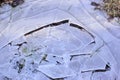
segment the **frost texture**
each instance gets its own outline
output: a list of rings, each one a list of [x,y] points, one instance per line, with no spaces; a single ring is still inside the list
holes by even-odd
[[[58,0],[27,0],[24,4],[19,6],[15,8],[9,8],[11,7],[6,5],[2,7],[4,8],[0,8],[0,80],[7,80],[5,79],[12,80],[119,80],[119,69],[120,65],[119,58],[120,57],[119,52],[120,47],[119,32],[119,25],[114,22],[108,22],[102,12],[98,11],[94,11],[94,7],[90,5],[92,0]],[[100,0],[95,0],[98,1]]]

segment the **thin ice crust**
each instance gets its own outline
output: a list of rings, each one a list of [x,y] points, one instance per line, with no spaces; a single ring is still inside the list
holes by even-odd
[[[18,7],[10,9],[12,8],[7,5],[0,9],[0,47],[0,80],[4,79],[15,80],[118,80],[119,74],[119,68],[120,64],[119,59],[120,42],[118,33],[120,32],[113,33],[115,29],[116,25],[111,25],[99,12],[97,13],[98,10],[94,10],[94,7],[90,5],[91,1],[89,0],[27,0],[24,4]],[[99,0],[94,0],[97,1]]]

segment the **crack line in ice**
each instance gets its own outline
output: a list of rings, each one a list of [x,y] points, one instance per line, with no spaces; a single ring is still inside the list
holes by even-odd
[[[24,35],[26,36],[33,33],[38,31],[44,28],[57,26],[63,24],[68,23],[70,21],[68,20],[62,20],[62,21],[49,24],[36,29],[29,32]]]
[[[99,69],[93,70],[81,71],[81,73],[92,72],[90,79],[91,80],[92,80],[92,77],[94,73],[102,72],[106,72],[111,70],[110,63],[108,63],[107,65],[106,63],[105,69]]]

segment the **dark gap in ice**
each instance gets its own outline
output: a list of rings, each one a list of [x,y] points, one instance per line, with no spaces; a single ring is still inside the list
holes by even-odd
[[[71,55],[70,61],[74,58],[72,57],[83,56],[91,56],[91,54],[81,54],[77,55]]]
[[[94,41],[89,44],[89,45],[97,43]]]
[[[68,20],[64,20],[62,21],[49,24],[51,27],[54,26],[56,26],[67,23],[70,21]]]
[[[101,69],[91,70],[85,71],[81,71],[81,73],[90,72],[94,73],[97,72],[104,72],[112,70],[111,69],[110,64],[108,62],[105,67],[105,69]]]
[[[89,35],[91,35],[92,38],[95,38],[95,36],[93,35],[84,28],[76,24],[72,23],[70,23],[70,26],[73,27],[77,28],[81,30],[85,30]]]
[[[84,28],[76,24],[72,23],[70,23],[70,26],[83,30],[81,29],[85,29]]]
[[[56,26],[67,23],[70,21],[68,20],[63,20],[61,21],[52,23],[41,27],[31,31],[23,35],[25,36],[29,35],[40,30],[44,28]]]
[[[23,44],[27,44],[27,42],[24,42],[17,44],[14,46],[19,46],[19,49]]]
[[[29,35],[42,29],[45,28],[49,27],[49,25],[44,25],[46,26],[43,26],[34,30],[31,31],[23,35],[25,36]]]
[[[92,77],[94,73],[102,72],[106,72],[111,70],[110,63],[107,63],[105,67],[105,69],[101,69],[91,70],[85,71],[81,71],[81,73],[92,72],[90,79],[91,80],[92,80]]]

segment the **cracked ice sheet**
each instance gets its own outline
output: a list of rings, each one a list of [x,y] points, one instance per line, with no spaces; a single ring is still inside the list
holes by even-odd
[[[9,40],[8,36],[12,36],[9,34],[8,33],[14,34],[18,36],[24,34],[26,32],[28,32],[25,30],[29,30],[28,31],[33,29],[37,28],[32,26],[34,25],[35,26],[35,24],[42,26],[42,24],[45,24],[43,23],[47,24],[56,20],[58,18],[56,17],[53,18],[54,14],[55,16],[54,12],[56,12],[59,14],[56,14],[56,16],[60,14],[61,15],[65,17],[66,13],[60,13],[59,10],[55,10],[55,8],[59,6],[60,2],[59,1],[47,0],[49,1],[44,1],[42,2],[36,1],[30,4],[28,4],[32,6],[25,5],[24,7],[24,4],[21,8],[21,6],[16,9],[10,10],[13,12],[8,11],[10,12],[5,12],[7,13],[11,13],[9,23],[7,27],[7,23],[6,24],[6,25],[7,28],[3,30],[2,27],[1,34],[2,34],[1,37],[5,37],[6,39],[6,36],[8,41],[6,42],[9,42],[12,40]],[[18,35],[17,33],[13,33],[16,29],[20,28],[19,27],[21,27],[21,30],[15,31],[17,32],[21,31],[21,34]],[[6,23],[3,23],[8,21],[4,20],[2,20],[1,23],[1,27],[3,26],[5,26],[5,24]],[[5,46],[6,41],[4,44],[1,40],[1,43],[3,43],[3,45],[0,45],[0,49],[3,46]],[[47,14],[50,12],[49,11],[54,13],[51,14]],[[59,16],[59,18],[64,19],[64,18]],[[48,21],[47,19],[46,21],[46,17],[48,18],[49,17]],[[29,25],[27,24],[25,23],[29,23]],[[18,24],[21,23],[21,25]],[[12,33],[11,32],[9,31],[12,31]],[[17,25],[18,27],[16,27]],[[23,13],[25,14],[22,14]],[[54,20],[51,20],[52,19]],[[38,22],[39,21],[41,22]],[[37,23],[34,23],[35,22]]]
[[[46,51],[47,50],[47,46],[46,49],[44,49],[42,50],[42,53],[40,53],[41,50],[40,51],[38,51],[38,53],[36,52],[34,52],[32,57],[27,57],[28,58],[24,57],[24,55],[23,54],[28,55],[28,54],[31,54],[32,52],[30,52],[30,49],[36,49],[36,47],[38,47],[39,48],[40,43],[38,45],[34,43],[38,43],[36,41],[40,41],[41,42],[42,46],[45,46],[45,45],[48,46],[49,49],[49,43],[55,44],[54,45],[56,44],[58,45],[63,42],[59,42],[59,44],[58,43],[54,43],[55,41],[54,41],[54,38],[55,38],[55,40],[63,40],[64,41],[65,40],[66,41],[67,38],[66,38],[66,36],[68,37],[68,40],[72,40],[72,37],[74,39],[74,38],[77,39],[77,40],[80,39],[81,40],[80,43],[81,43],[82,40],[83,44],[90,45],[88,44],[89,43],[91,42],[92,38],[94,39],[93,37],[89,36],[90,34],[89,35],[86,35],[86,33],[88,34],[87,32],[85,33],[83,30],[84,33],[82,33],[82,31],[79,30],[80,29],[70,28],[70,27],[66,27],[70,25],[62,24],[62,25],[60,25],[60,26],[56,27],[55,28],[53,27],[53,28],[50,28],[48,27],[48,28],[39,31],[39,32],[36,33],[33,33],[33,34],[26,36],[26,39],[24,38],[22,42],[22,39],[19,40],[19,38],[16,40],[15,41],[12,41],[11,45],[13,45],[13,48],[11,48],[12,46],[10,48],[10,51],[12,49],[13,50],[15,48],[15,49],[19,49],[17,47],[14,47],[15,44],[18,44],[24,42],[24,41],[27,41],[28,42],[28,47],[27,47],[29,51],[24,51],[24,49],[26,49],[23,44],[23,46],[22,45],[19,51],[20,53],[22,53],[22,56],[20,58],[26,58],[26,59],[28,62],[26,63],[27,66],[25,67],[30,68],[30,63],[29,62],[31,62],[33,60],[34,61],[34,59],[36,59],[35,62],[40,63],[38,61],[40,61],[40,58],[41,56],[40,56],[42,53],[45,53],[48,54],[48,57],[47,58],[49,58],[49,56],[50,54],[54,56],[62,57],[64,61],[63,62],[60,60],[59,64],[61,64],[60,66],[59,65],[55,65],[56,64],[56,62],[50,60],[52,60],[52,58],[51,59],[45,59],[49,61],[49,63],[45,62],[43,60],[42,65],[38,65],[39,66],[38,70],[39,70],[46,75],[52,78],[63,78],[63,77],[74,76],[75,75],[75,73],[78,73],[71,70],[71,68],[69,68],[69,65],[68,68],[65,70],[70,71],[70,73],[68,72],[68,73],[62,73],[62,74],[58,73],[61,72],[61,68],[59,68],[59,67],[66,68],[67,67],[67,64],[71,64],[72,67],[72,63],[69,61],[69,57],[66,56],[66,57],[64,57],[65,56],[65,54],[68,54],[68,56],[69,56],[69,52],[68,51],[70,51],[70,50],[66,50],[65,52],[62,52],[59,50],[63,48],[64,49],[63,47],[64,45],[61,45],[61,47],[59,46],[60,49],[57,50],[57,52],[55,52],[55,53],[53,52],[54,50],[52,50],[52,48],[54,49],[54,48],[57,48],[55,46],[52,46],[52,47],[50,46],[51,47],[50,49],[51,49],[51,51]],[[104,60],[103,63],[102,62],[103,66],[101,66],[100,67],[98,66],[98,69],[101,69],[101,67],[104,69],[104,67],[105,65],[104,65]],[[74,47],[70,49],[73,49],[74,53],[77,53],[80,52],[78,51],[79,49],[77,51],[74,51]],[[13,78],[12,76],[7,76],[10,75],[9,73],[6,73],[6,76]],[[58,55],[56,54],[57,52],[61,52],[61,56]],[[75,38],[75,35],[72,34],[75,32],[75,33],[78,33],[76,34],[77,35],[77,37]],[[74,41],[71,42],[71,43],[68,44],[72,46],[72,42],[74,43]],[[17,56],[15,60],[13,59],[13,61],[16,61],[17,58]],[[79,61],[78,62],[80,65],[85,65],[80,63],[79,63]],[[28,73],[29,71],[27,71],[27,69],[24,69],[25,70],[25,72],[27,71]],[[74,44],[74,45],[77,45],[79,43],[79,40],[77,44]],[[80,68],[79,65],[77,66],[78,69]],[[5,75],[5,73],[4,72],[0,72]],[[50,40],[50,42],[48,43],[48,42],[46,43],[46,41],[49,41]],[[56,72],[56,69],[58,69],[59,68],[59,70]],[[86,50],[83,50],[84,51],[88,50],[89,48],[86,49]],[[16,53],[16,50],[15,50],[15,52],[12,52],[12,53]],[[76,54],[70,54],[70,55],[76,55]],[[21,74],[24,74],[24,72],[21,72]],[[17,77],[13,73],[14,77]],[[85,37],[88,37],[88,39],[86,40],[86,38]],[[64,36],[61,36],[62,33]],[[53,35],[57,33],[57,35]],[[79,46],[81,45],[81,46],[84,46],[84,45],[81,45],[81,44]],[[58,61],[59,58],[56,59]],[[18,77],[20,77],[20,75],[19,76],[17,75]],[[68,62],[65,61],[68,60]],[[32,75],[35,73],[32,73]],[[25,75],[28,76],[28,74]],[[68,34],[70,34],[69,36]],[[83,37],[82,35],[84,35]],[[43,35],[44,37],[42,37]],[[47,36],[48,38],[46,38]],[[84,40],[86,40],[86,42]],[[93,46],[93,48],[95,47]],[[68,52],[66,53],[66,51]],[[28,54],[26,54],[27,52]],[[38,53],[40,53],[39,55]],[[53,59],[54,61],[55,59]],[[25,78],[25,76],[23,76]],[[96,41],[97,39],[95,40]],[[85,43],[88,42],[88,43]],[[68,59],[65,59],[68,58]],[[95,68],[95,67],[92,67]],[[63,26],[63,25],[65,25]],[[71,32],[73,32],[71,33]],[[94,35],[94,36],[96,36]],[[58,37],[58,36],[60,36]],[[89,39],[90,38],[90,40]],[[19,41],[17,42],[17,41]],[[98,42],[98,43],[100,43]],[[27,45],[25,44],[25,45]],[[95,46],[97,46],[95,45]],[[67,46],[66,47],[67,48]],[[85,47],[87,47],[85,46]],[[29,49],[29,48],[31,48]],[[32,51],[34,51],[32,50]],[[93,52],[95,52],[93,51]],[[65,53],[63,54],[63,53]],[[92,54],[93,55],[93,53]],[[37,56],[39,56],[37,57]],[[19,60],[19,58],[18,59]],[[37,58],[39,58],[37,59]],[[88,59],[86,58],[86,59]],[[31,60],[31,59],[33,59]],[[49,66],[50,65],[50,67]],[[68,30],[69,30],[69,31]],[[64,34],[63,33],[64,33]],[[78,34],[78,35],[77,35]],[[66,35],[66,36],[65,36]],[[51,37],[50,37],[51,36]],[[79,38],[78,37],[79,37]],[[42,38],[43,38],[43,39]],[[78,38],[78,39],[77,38]],[[83,38],[83,39],[82,39]],[[85,38],[85,39],[84,38]],[[24,40],[25,39],[25,40]],[[52,40],[51,40],[52,39]],[[67,41],[68,42],[68,41]],[[45,43],[44,43],[45,42]],[[37,45],[37,46],[36,46]],[[91,47],[92,47],[92,46]],[[32,47],[32,48],[31,47]],[[81,48],[81,47],[80,47]],[[55,49],[56,50],[56,49]],[[52,51],[52,52],[51,52]],[[82,53],[82,52],[81,52]],[[78,54],[77,54],[78,55]],[[89,57],[90,58],[90,57]],[[37,61],[36,61],[37,60]],[[76,61],[77,61],[77,60]],[[7,62],[6,62],[7,63]],[[58,63],[58,62],[57,62]],[[65,63],[64,62],[65,62]],[[105,62],[106,63],[106,62]],[[54,64],[54,65],[53,64]],[[86,64],[85,64],[86,65]],[[58,66],[58,67],[57,67]],[[33,68],[34,69],[34,68]],[[54,68],[54,69],[53,68]],[[72,69],[73,69],[73,68]],[[67,70],[68,69],[68,70]],[[86,70],[87,70],[87,69]],[[60,71],[59,70],[60,70]],[[74,74],[73,74],[74,73]]]
[[[118,64],[120,67],[120,63],[119,59],[120,55],[119,56],[119,51],[120,47],[119,49],[120,44],[119,35],[120,28],[119,27],[120,25],[119,24],[114,21],[116,20],[113,20],[110,22],[107,21],[107,18],[104,17],[106,17],[105,13],[101,12],[98,10],[97,11],[93,10],[95,8],[92,6],[90,6],[90,4],[92,0],[90,0],[84,1],[80,0],[81,3],[79,4],[84,7],[82,8],[86,10],[86,14],[89,14],[90,15],[89,18],[94,18],[99,24],[103,26],[103,28],[107,29],[105,30],[109,32],[110,33],[105,36],[108,37],[109,34],[112,36],[108,38],[112,41],[110,43],[107,39],[107,42],[105,39],[101,34],[100,37],[103,38],[104,42],[105,40],[107,44],[107,45],[111,51],[113,56],[113,58],[114,56],[117,62],[117,66]],[[99,33],[95,31],[99,31],[97,30],[94,30],[91,26],[90,28],[94,31],[98,34],[101,32],[99,32]],[[100,2],[96,0],[95,0],[93,1]],[[97,23],[96,26],[98,27]],[[88,20],[87,22],[89,22]],[[94,24],[93,26],[95,26]],[[106,34],[105,32],[104,34]],[[113,46],[114,44],[114,48]]]
[[[97,48],[102,44],[102,40],[99,39],[99,37],[104,36],[102,37],[106,43],[108,43],[114,40],[115,40],[115,38],[111,36],[111,34],[105,29],[100,26],[98,22],[97,22],[90,17],[88,19],[88,15],[90,14],[85,13],[85,14],[80,14],[82,13],[85,11],[80,12],[82,7],[80,8],[77,8],[79,4],[79,7],[80,7],[79,1],[78,0],[74,0],[68,1],[66,0],[66,1],[65,5],[63,3],[65,2],[62,0],[58,1],[52,0],[47,0],[42,2],[42,0],[37,0],[34,2],[27,0],[25,5],[21,6],[23,8],[19,10],[16,9],[20,7],[15,8],[15,10],[13,10],[11,22],[8,27],[4,30],[2,32],[0,40],[0,48],[4,47],[4,48],[3,49],[2,48],[0,53],[4,53],[2,51],[5,48],[5,50],[8,49],[4,46],[6,45],[10,42],[15,40],[22,36],[26,33],[32,30],[38,28],[36,27],[42,26],[48,24],[66,19],[70,19],[71,21],[69,22],[73,22],[81,25],[85,28],[90,26],[91,27],[97,25],[99,25],[98,27],[100,27],[101,31],[99,31],[98,32],[98,28],[93,28],[90,30],[88,27],[87,30],[93,34],[93,31],[95,36],[95,41],[97,41],[97,47],[94,47],[94,49],[92,45],[92,48],[93,52]],[[100,66],[100,70],[102,66],[103,69],[105,62],[106,64],[109,60],[112,65],[112,67],[111,67],[114,73],[114,66],[116,63],[111,53],[108,53],[108,55],[104,53],[104,51],[104,49],[102,53],[106,56],[101,55],[100,57],[103,58],[103,63],[100,63],[104,65]],[[29,64],[30,66],[29,62],[31,59],[31,57],[33,61],[35,57],[36,58],[36,56],[41,56],[36,54],[34,56],[27,58],[28,62],[25,64],[29,66],[30,68]],[[72,63],[68,61],[70,60],[69,59],[69,55],[63,55],[59,56],[57,55],[58,57],[65,56],[64,58],[68,58],[68,59],[64,59],[66,63]],[[79,51],[78,52],[72,51],[77,54],[77,55],[82,53],[84,51],[90,51],[86,48],[87,49],[83,49],[83,51]],[[78,39],[79,37],[74,30],[70,30],[72,34],[71,38],[74,35],[76,35]],[[27,75],[23,76],[21,75],[24,74],[24,72],[22,72],[22,74],[20,74],[22,78],[22,80],[26,80],[27,78],[24,77],[29,75],[30,74],[25,74]],[[24,50],[26,49],[26,44],[23,50],[24,52],[28,52],[30,54],[31,52]],[[80,65],[79,61],[78,56],[77,61],[76,58],[75,56],[75,62],[76,60]],[[96,24],[92,25],[91,25],[89,24],[93,22]],[[7,53],[5,54],[1,54],[1,57],[5,55],[5,57]],[[7,63],[9,59],[9,58],[4,62]],[[56,62],[52,61],[51,60],[52,64],[56,64],[54,63]],[[26,14],[20,15],[18,15],[22,13],[22,12]],[[86,25],[85,26],[80,23],[81,22]],[[91,45],[89,46],[84,46],[90,48],[91,46]],[[47,64],[47,62],[41,64],[43,64],[43,65]],[[78,13],[81,15],[77,16],[76,13],[78,14]],[[83,61],[87,59],[88,59],[88,57],[84,59],[83,60]],[[2,73],[7,76],[10,74],[6,74]],[[105,35],[105,33],[108,37],[109,35],[108,39]],[[17,47],[13,48],[14,49],[12,50],[17,49]],[[107,57],[109,54],[110,59]],[[89,78],[86,78],[86,80],[89,80]],[[74,7],[74,5],[76,6],[77,4],[77,7]],[[100,32],[103,31],[105,31],[102,33]],[[79,80],[80,77],[78,77],[78,80]],[[31,6],[29,5],[27,4],[31,4]],[[38,40],[38,42],[36,44],[40,42]],[[45,51],[43,48],[43,52]],[[79,65],[77,68],[79,69]],[[30,80],[30,78],[28,78],[28,80]],[[3,58],[0,59],[4,60]],[[40,60],[38,57],[37,59]],[[49,31],[50,30],[46,31],[49,32]],[[110,49],[106,50],[109,51],[109,50]],[[15,53],[13,52],[12,52],[13,54]],[[55,55],[55,54],[56,53],[52,54]],[[71,53],[72,55],[74,54],[72,53]],[[99,68],[98,65],[97,68]],[[26,70],[25,70],[26,72],[28,71]],[[38,78],[34,79],[37,80],[37,79]],[[76,80],[74,77],[73,80],[75,79]],[[32,13],[34,14],[29,14]],[[42,30],[41,33],[43,32]],[[15,35],[10,35],[13,34]],[[111,38],[112,40],[109,39]],[[11,51],[11,46],[10,49]],[[12,60],[15,61],[17,60]],[[20,79],[20,76],[18,76],[19,77]],[[74,3],[72,2],[74,1]],[[63,5],[65,6],[61,6]],[[31,9],[32,7],[32,11]],[[87,18],[86,16],[87,14]],[[53,31],[55,31],[54,29]],[[97,34],[96,36],[95,34]],[[85,36],[87,36],[86,34]],[[87,43],[86,45],[88,45]],[[29,45],[28,47],[30,47]],[[14,50],[16,51],[18,50]],[[68,62],[66,62],[67,60]],[[1,64],[3,64],[2,62]],[[95,68],[94,66],[93,68]],[[57,7],[59,8],[56,8]],[[55,8],[57,9],[54,9]],[[74,14],[71,14],[72,13]],[[77,19],[78,18],[80,19]],[[64,29],[64,26],[63,27]],[[32,39],[32,36],[31,37]],[[39,50],[38,51],[39,53]],[[19,57],[18,58],[19,60]],[[74,61],[73,62],[74,64]],[[83,63],[84,65],[84,62]]]
[[[84,30],[82,31],[81,31],[78,29],[68,27],[66,26],[70,26],[65,24],[63,25],[65,26],[61,25],[59,26],[52,29],[53,28],[47,28],[42,30],[38,33],[29,35],[25,40],[26,41],[27,39],[27,42],[30,42],[28,46],[29,49],[31,47],[29,46],[34,47],[31,49],[35,49],[33,48],[36,47],[35,43],[38,43],[35,41],[40,41],[42,45],[42,46],[46,46],[44,45],[48,46],[49,49],[45,52],[45,50],[42,51],[46,53],[47,55],[47,53],[51,54],[49,53],[54,53],[53,55],[56,56],[61,57],[62,55],[64,59],[64,54],[69,53],[68,51],[72,51],[70,50],[66,50],[65,52],[65,50],[63,47],[64,53],[63,51],[62,53],[61,51],[62,47],[66,46],[65,47],[67,49],[67,48],[69,49],[69,45],[71,46],[70,49],[73,49],[74,53],[77,53],[78,56],[79,54],[75,51],[74,52],[74,48],[76,49],[77,47],[71,47],[75,45],[79,46],[85,46],[83,45],[84,43],[86,48],[87,44],[89,47],[89,43],[90,43],[95,39],[91,36],[90,35],[90,34],[86,32],[85,34]],[[19,41],[19,37],[17,40],[13,41],[12,42],[13,48],[10,47],[11,52],[12,51],[14,47],[15,49],[18,48],[13,46],[16,44],[18,44],[24,42],[24,40],[23,42],[21,38]],[[60,43],[58,44],[62,43],[63,40],[63,44],[60,46],[59,47],[57,51],[56,52],[52,52],[54,51],[54,47],[56,51],[56,47],[54,45]],[[49,73],[51,70],[45,75],[51,76],[49,77],[56,78],[53,76],[59,77],[61,76],[54,75],[54,76],[49,74]],[[70,39],[71,41],[73,38],[73,41],[67,45],[65,45],[66,43],[65,44],[66,39],[68,43]],[[59,52],[60,50],[61,56],[57,56],[59,55],[55,54]],[[60,41],[62,42],[55,43],[54,38],[55,38],[56,42],[57,40]],[[76,44],[75,44],[74,40],[75,38],[78,43]],[[23,49],[19,49],[22,50],[20,51],[21,53],[25,53],[23,52],[21,52],[24,48],[24,46],[20,48],[23,48]],[[65,75],[61,77],[63,77],[69,75],[67,74],[63,74]],[[52,46],[51,48],[51,44],[49,43],[55,44]],[[74,35],[75,31],[78,34]],[[55,62],[52,61],[52,65],[54,63],[55,65]],[[70,55],[75,55],[71,53]],[[13,52],[11,53],[15,53],[17,52]],[[39,66],[43,68],[45,67]],[[65,36],[60,35],[62,34]],[[80,50],[78,49],[82,47],[80,47],[77,49]],[[80,37],[79,38],[79,39],[76,38]],[[80,45],[77,44],[80,43]],[[87,51],[89,49],[88,47]],[[81,51],[80,55],[82,53]],[[52,59],[51,57],[50,61]],[[54,72],[53,69],[52,72]],[[81,35],[83,34],[84,36]],[[35,37],[36,39],[33,38]],[[30,53],[32,52],[27,52]],[[80,42],[79,40],[80,38]],[[32,41],[32,45],[31,43]],[[54,43],[52,43],[53,41]],[[82,41],[82,45],[81,44]],[[38,46],[40,45],[36,45]],[[52,49],[53,47],[53,51]],[[86,51],[85,49],[84,51]],[[65,58],[67,58],[66,56]],[[48,58],[47,60],[49,60]],[[64,65],[63,67],[65,67]],[[68,59],[69,61],[69,58]],[[49,66],[48,67],[49,69]],[[44,71],[43,72],[44,74]]]
[[[54,9],[58,6],[60,2],[58,1],[53,0],[43,1],[44,2],[37,0],[39,1],[33,1],[32,3],[28,3],[27,5],[27,3],[19,7],[19,5],[17,8],[5,11],[1,11],[2,14],[0,18],[1,18],[1,27],[0,25],[1,29],[0,32],[2,35],[0,37],[4,37],[1,39],[5,38],[4,40],[8,40],[4,42],[2,42],[2,40],[0,40],[2,44],[0,46],[1,49],[1,46],[5,46],[6,44],[4,43],[12,41],[11,38],[8,38],[8,36],[11,37],[14,37],[14,39],[16,35],[18,36],[18,37],[22,35],[26,32],[28,32],[25,30],[29,30],[28,31],[37,28],[35,27],[33,27],[33,25],[35,26],[35,24],[39,25],[36,23],[34,24],[34,22],[42,21],[43,22],[39,22],[40,27],[42,23],[43,25],[44,23],[46,24],[51,20],[49,19],[53,19],[54,22],[54,18],[50,18],[47,20],[45,20],[45,16],[48,17],[52,16],[51,17],[54,15],[48,14],[47,15],[48,11],[52,11]],[[40,19],[40,20],[36,19],[30,20],[32,19],[27,20],[29,19],[26,20],[26,18],[33,17],[33,16],[37,16],[40,13],[44,14],[40,17],[36,17]],[[8,17],[5,15],[10,14],[9,17],[10,17],[8,21],[7,20],[6,18],[2,19],[3,15],[8,18]],[[7,33],[15,34],[14,36],[12,36],[9,34]],[[19,26],[20,28],[21,26],[21,30],[18,30]],[[17,34],[17,33],[13,33],[15,31],[19,33]],[[22,23],[20,26],[19,23]],[[8,5],[7,8],[9,8]],[[7,10],[4,8],[3,8],[3,9]],[[29,24],[29,25],[27,24],[28,22]],[[32,6],[27,6],[30,5]],[[2,27],[3,25],[3,29]],[[17,25],[18,27],[16,27]],[[41,12],[38,12],[39,11]],[[25,14],[22,14],[23,13]],[[22,34],[19,34],[20,33]]]
[[[119,39],[120,35],[119,30],[120,32],[120,26],[119,28],[120,25],[119,24],[114,21],[116,20],[111,20],[109,23],[106,17],[109,17],[105,15],[105,13],[98,10],[94,11],[96,10],[92,10],[95,8],[89,4],[93,1],[91,0],[84,1],[80,0],[82,4],[80,5],[83,5],[85,8],[87,12],[88,10],[88,12],[91,16],[92,17],[98,21],[105,29],[106,27],[106,31],[107,29],[111,35],[117,38],[111,41],[111,42],[106,45],[108,45],[110,49],[113,54],[113,55],[116,59],[118,63],[119,67],[120,66],[120,62],[119,60],[120,54],[119,56],[119,51],[120,47],[119,49],[120,44],[120,40]],[[95,2],[100,2],[96,0],[95,0]],[[114,49],[113,47],[114,44]]]

